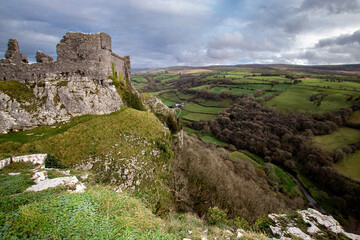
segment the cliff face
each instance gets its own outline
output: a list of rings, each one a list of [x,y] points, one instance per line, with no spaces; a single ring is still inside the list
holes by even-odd
[[[104,33],[93,34],[75,33],[67,33],[57,46],[58,59],[54,63],[51,57],[43,53],[37,55],[37,63],[29,64],[25,61],[26,56],[20,53],[19,45],[15,39],[9,39],[8,50],[5,55],[6,59],[0,60],[0,132],[4,133],[14,130],[28,129],[40,125],[47,125],[67,120],[71,117],[86,114],[104,114],[116,111],[124,104],[108,76],[112,75],[112,68],[126,78],[130,79],[130,57],[121,57],[112,52],[110,36]]]

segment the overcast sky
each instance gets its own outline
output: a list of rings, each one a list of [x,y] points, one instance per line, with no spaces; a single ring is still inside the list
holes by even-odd
[[[112,38],[112,47],[114,52],[120,55],[130,55],[133,68],[154,68],[179,65],[191,65],[195,66],[223,64],[270,63],[312,64],[325,64],[360,63],[360,0],[96,0],[0,0],[0,56],[4,56],[9,38],[15,38],[19,41],[21,52],[26,54],[30,61],[35,61],[36,50],[42,50],[56,59],[56,45],[67,31],[94,32],[107,32]]]

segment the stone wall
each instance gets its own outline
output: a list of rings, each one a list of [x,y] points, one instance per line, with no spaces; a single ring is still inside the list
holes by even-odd
[[[6,59],[0,60],[0,80],[14,80],[22,82],[35,82],[40,81],[48,76],[65,78],[71,75],[87,76],[91,79],[100,83],[108,81],[107,77],[112,74],[112,63],[114,63],[115,71],[121,72],[122,76],[130,78],[130,56],[122,57],[112,52],[111,41],[111,37],[105,33],[91,34],[68,32],[57,45],[57,61],[53,63],[52,57],[38,51],[36,59],[38,63],[26,64],[25,55],[20,53],[19,45],[16,39],[10,39],[8,45],[8,50],[5,55]]]
[[[47,157],[47,154],[30,154],[32,155],[15,156],[17,157],[8,158],[1,160],[0,161],[0,170],[4,168],[4,167],[8,165],[12,162],[30,162],[33,164],[39,164],[41,168],[45,168],[45,161]]]
[[[18,99],[6,90],[0,90],[0,132],[4,133],[15,130],[29,129],[39,125],[48,125],[67,120],[71,117],[86,114],[105,114],[119,110],[123,103],[120,97],[108,76],[112,76],[112,64],[114,64],[115,71],[130,79],[130,60],[128,56],[122,57],[112,52],[111,37],[105,33],[91,34],[68,32],[57,45],[57,61],[53,61],[52,57],[40,51],[36,54],[37,63],[28,64],[26,55],[21,54],[18,42],[14,39],[9,39],[8,50],[5,55],[5,59],[0,59],[0,83],[6,81],[17,81],[34,93],[34,99]],[[26,106],[37,105],[30,111]]]

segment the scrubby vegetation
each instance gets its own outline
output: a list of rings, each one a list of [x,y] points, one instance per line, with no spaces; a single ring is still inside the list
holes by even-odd
[[[259,217],[275,211],[300,208],[304,206],[304,202],[299,192],[291,197],[284,189],[283,194],[279,191],[281,184],[269,178],[267,174],[272,174],[270,169],[255,168],[254,165],[247,161],[239,161],[238,158],[231,157],[228,151],[213,144],[207,144],[192,136],[185,136],[184,147],[176,153],[173,165],[173,174],[171,178],[171,186],[173,186],[174,200],[179,211],[186,211],[193,210],[201,216],[207,213],[208,209],[216,206],[222,209],[227,209],[229,218],[241,217],[252,223]]]
[[[109,79],[111,79],[117,91],[121,97],[122,101],[129,107],[139,110],[145,110],[145,109],[141,100],[140,97],[136,91],[133,91],[131,82],[127,77],[123,78],[121,72],[116,72],[114,68],[114,64],[112,62],[112,76],[109,76]]]

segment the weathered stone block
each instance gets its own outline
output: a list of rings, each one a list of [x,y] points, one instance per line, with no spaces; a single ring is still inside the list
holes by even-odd
[[[25,54],[21,54],[21,61],[25,63],[29,63],[27,56]]]
[[[21,61],[21,55],[19,45],[17,40],[15,39],[9,39],[8,45],[8,49],[6,53],[5,52],[5,57],[10,60],[14,63],[20,63]]]
[[[45,159],[47,158],[47,154],[33,154],[31,155],[27,155],[14,157],[12,158],[12,162],[30,162],[34,164],[38,164],[44,167],[45,167]]]
[[[0,170],[3,169],[3,168],[11,163],[11,159],[9,158],[7,158],[0,161]]]
[[[53,58],[49,55],[46,54],[41,51],[37,51],[36,56],[36,61],[39,63],[44,63],[53,62]]]

